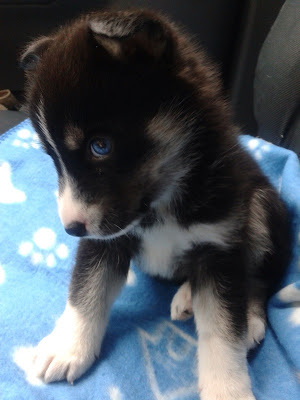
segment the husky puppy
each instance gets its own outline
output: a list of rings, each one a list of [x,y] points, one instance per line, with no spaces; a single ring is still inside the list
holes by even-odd
[[[59,178],[59,215],[67,233],[81,237],[65,310],[51,334],[43,339],[36,348],[35,373],[47,382],[65,379],[72,383],[92,365],[99,353],[111,305],[126,280],[131,259],[148,274],[183,281],[171,305],[171,318],[184,319],[193,313],[198,333],[199,385],[202,400],[253,400],[246,359],[247,351],[263,339],[265,332],[265,303],[285,269],[289,250],[289,232],[285,207],[256,164],[239,144],[237,133],[215,69],[207,59],[175,25],[156,13],[139,11],[101,12],[83,16],[49,36],[40,38],[27,47],[20,61],[28,76],[27,95],[30,117],[45,150],[53,158]]]

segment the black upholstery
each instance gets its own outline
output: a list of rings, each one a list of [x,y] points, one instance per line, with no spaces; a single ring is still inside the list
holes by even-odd
[[[254,111],[256,120],[258,124],[258,135],[276,144],[280,144],[286,147],[292,148],[300,155],[300,4],[299,0],[287,0],[281,10],[265,41],[260,53],[256,70],[254,82]]]
[[[235,56],[232,62],[230,92],[231,98],[237,121],[240,125],[243,131],[253,135],[257,134],[257,124],[254,115],[254,104],[253,81],[258,58],[261,47],[271,28],[285,0],[244,0],[245,7],[241,18],[241,29],[238,38]]]
[[[191,0],[187,1],[177,0],[76,0],[69,1],[61,0],[52,1],[28,0],[19,1],[11,0],[0,0],[0,89],[8,88],[12,90],[22,90],[24,81],[23,73],[18,66],[17,60],[21,49],[28,41],[37,36],[46,34],[63,23],[87,11],[111,7],[121,8],[128,7],[144,7],[161,10],[169,15],[178,22],[183,24],[190,33],[207,49],[210,54],[221,66],[225,79],[228,77],[235,41],[239,27],[240,15],[243,1],[237,0]]]

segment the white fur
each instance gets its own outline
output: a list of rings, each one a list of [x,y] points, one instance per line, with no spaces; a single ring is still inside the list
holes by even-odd
[[[189,282],[185,282],[178,290],[173,299],[171,305],[171,320],[185,320],[193,316],[191,287]],[[248,351],[253,348],[262,341],[265,335],[265,326],[266,328],[265,319],[261,316],[260,316],[255,307],[251,305],[248,312],[248,325],[247,338],[246,342]]]
[[[247,340],[247,348],[248,350],[253,348],[262,341],[265,335],[266,323],[264,312],[259,304],[254,301],[251,301],[248,307],[247,318],[248,325]]]
[[[198,334],[199,380],[199,386],[202,400],[255,400],[252,393],[250,380],[247,369],[246,354],[246,346],[243,340],[239,342],[231,341],[228,327],[229,319],[224,309],[215,297],[211,288],[204,289],[193,298],[193,307]]]
[[[39,103],[36,114],[38,121],[39,126],[45,137],[45,138],[50,146],[55,153],[60,163],[61,167],[63,170],[65,169],[64,164],[54,141],[51,136],[50,132],[49,132],[45,116],[44,109],[44,102],[42,97],[41,96]]]
[[[255,314],[250,313],[248,317],[248,323],[247,344],[247,348],[248,350],[253,348],[257,346],[264,338],[265,334],[265,323],[264,319]]]
[[[125,235],[134,229],[135,225],[136,227],[140,221],[138,218],[137,220],[135,220],[131,223],[127,225],[124,229],[120,229],[118,232],[108,235],[103,236],[99,236],[97,237],[98,239],[100,238],[103,240],[108,240],[112,239]]]
[[[91,366],[95,359],[99,354],[101,342],[104,333],[105,323],[103,326],[100,320],[89,315],[83,315],[76,309],[67,303],[65,311],[59,319],[52,333],[43,339],[37,346],[34,364],[35,375],[41,378],[47,383],[54,381],[61,380],[66,378],[71,383],[80,376]]]
[[[185,320],[192,316],[193,315],[192,304],[192,299],[190,283],[189,282],[185,282],[178,290],[174,297],[173,298],[171,305],[171,319],[174,320]]]
[[[234,229],[234,223],[230,221],[223,221],[218,223],[206,224],[204,223],[191,225],[188,229],[182,228],[176,223],[175,219],[169,218],[163,223],[155,225],[153,228],[144,230],[137,228],[136,231],[142,239],[140,255],[138,257],[138,263],[144,271],[152,275],[157,275],[166,278],[172,278],[175,266],[173,263],[174,258],[190,248],[195,244],[206,243],[212,243],[224,248],[230,245],[231,234]]]
[[[97,234],[99,229],[99,225],[102,217],[101,212],[101,206],[89,205],[79,199],[79,196],[76,195],[77,191],[76,185],[65,171],[63,178],[64,183],[63,188],[58,197],[58,211],[62,224],[66,228],[74,222],[80,222],[85,224],[87,230],[90,235]]]
[[[62,223],[65,228],[72,223],[76,221],[86,224],[86,210],[83,204],[74,198],[74,190],[70,180],[65,176],[64,178],[65,182],[62,193],[59,193],[58,202],[58,212]]]
[[[104,254],[101,257],[96,259],[94,263],[90,265],[89,272],[90,276],[85,285],[85,290],[77,294],[78,307],[73,307],[68,300],[64,313],[58,320],[56,325],[52,333],[43,339],[36,348],[35,362],[33,367],[35,376],[42,378],[46,383],[59,380],[66,379],[71,383],[82,375],[92,364],[99,355],[101,344],[104,334],[111,306],[118,293],[125,282],[125,277],[115,278],[109,267],[105,265]]]
[[[125,235],[135,227],[139,223],[139,219],[135,220],[124,228],[110,235],[103,235],[99,229],[99,225],[101,224],[102,213],[101,206],[89,205],[82,201],[75,195],[77,191],[76,185],[70,177],[65,172],[64,177],[64,183],[62,191],[58,197],[58,211],[62,224],[66,228],[74,222],[80,222],[86,225],[87,233],[86,238],[95,239],[110,240]]]
[[[77,190],[76,185],[70,177],[66,170],[64,163],[53,139],[48,129],[46,119],[44,113],[44,105],[43,98],[41,97],[36,115],[37,115],[39,125],[48,143],[55,153],[61,166],[64,183],[63,189],[58,198],[58,212],[63,225],[66,227],[73,222],[80,222],[85,224],[87,229],[91,235],[98,233],[98,224],[101,219],[99,207],[93,206],[88,206],[77,198]],[[76,131],[75,133],[80,140],[80,132]]]
[[[128,15],[125,21],[120,21],[119,23],[115,21],[102,19],[95,19],[91,20],[89,24],[92,31],[97,34],[104,35],[107,37],[120,37],[129,35],[132,31],[134,27],[134,18]]]

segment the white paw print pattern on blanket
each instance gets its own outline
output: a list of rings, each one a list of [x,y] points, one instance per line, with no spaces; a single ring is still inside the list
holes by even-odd
[[[0,196],[0,203],[7,204],[17,203],[24,202],[26,199],[26,194],[22,191],[14,187],[12,182],[11,179],[11,167],[9,163],[8,162],[0,161],[0,183],[1,187]]]
[[[293,310],[290,315],[289,319],[290,323],[294,326],[300,326],[300,290],[294,284],[290,284],[279,291],[278,295],[279,299],[285,303],[289,304],[292,306]]]
[[[255,138],[254,138],[250,140],[249,141],[247,145],[248,147],[253,153],[254,158],[258,161],[259,161],[263,158],[263,154],[267,152],[271,151],[271,144],[265,141],[262,141]]]
[[[53,267],[57,265],[57,257],[60,259],[67,259],[69,252],[68,248],[64,243],[57,244],[56,233],[52,229],[43,227],[36,231],[33,235],[33,240],[31,241],[22,242],[19,247],[18,251],[21,256],[26,257],[30,257],[31,262],[35,265],[40,264],[45,264],[49,267]]]
[[[0,266],[0,284],[3,284],[5,280],[5,272],[3,267],[2,266],[1,264]]]
[[[12,145],[18,147],[22,147],[26,149],[32,148],[36,149],[40,149],[40,144],[39,139],[36,133],[32,132],[28,129],[20,129],[17,134],[17,138],[13,141]]]

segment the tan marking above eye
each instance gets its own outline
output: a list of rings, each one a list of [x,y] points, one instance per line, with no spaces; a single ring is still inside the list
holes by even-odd
[[[84,135],[82,130],[78,127],[73,125],[67,125],[65,128],[65,135],[64,142],[66,146],[67,146],[69,150],[75,150],[79,149],[84,139]]]

